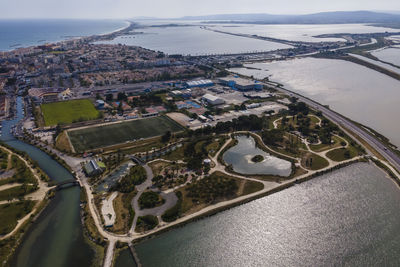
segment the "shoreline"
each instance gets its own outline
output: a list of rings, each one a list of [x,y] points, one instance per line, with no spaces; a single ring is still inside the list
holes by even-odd
[[[341,163],[328,169],[319,171],[317,172],[301,178],[293,178],[286,182],[269,189],[263,189],[249,195],[230,200],[234,202],[226,205],[222,204],[226,201],[217,203],[213,206],[219,206],[217,207],[213,207],[208,210],[207,211],[207,207],[201,210],[186,217],[182,217],[178,219],[174,223],[166,225],[164,228],[160,227],[158,231],[151,232],[143,235],[142,237],[132,238],[131,244],[137,244],[144,241],[155,237],[159,235],[174,229],[184,226],[189,223],[197,221],[207,217],[209,217],[221,212],[250,202],[273,194],[282,191],[295,185],[300,184],[321,176],[328,173],[344,168],[356,163],[360,163],[365,162],[360,158],[358,159],[351,159],[350,161]],[[180,222],[179,219],[183,219]]]
[[[108,35],[117,34],[117,33],[125,30],[132,26],[135,23],[126,19],[123,19],[122,22],[126,24],[126,25],[114,30],[106,32],[88,35],[80,36],[64,36],[65,38],[61,35],[58,40],[46,40],[35,45],[14,44],[10,45],[9,49],[5,49],[5,50],[0,49],[0,54],[3,53],[12,53],[20,49],[25,49],[34,48],[42,45],[51,44],[51,45],[55,44],[62,43],[74,40],[81,40],[87,38],[103,37],[107,37]],[[98,20],[101,21],[112,21],[110,20]],[[43,41],[43,40],[40,40],[36,42]]]

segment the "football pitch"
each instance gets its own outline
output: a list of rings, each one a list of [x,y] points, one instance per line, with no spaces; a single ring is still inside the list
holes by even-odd
[[[83,152],[89,150],[110,146],[130,141],[158,136],[165,134],[167,131],[176,132],[184,130],[183,127],[171,119],[165,116],[148,118],[117,123],[111,123],[104,125],[91,127],[75,130],[71,130],[67,133],[76,152]]]
[[[41,105],[41,110],[44,118],[45,126],[53,126],[59,124],[69,124],[74,122],[81,121],[96,119],[98,117],[99,113],[94,106],[90,100],[86,99],[81,99],[79,100],[74,100],[58,102],[50,103]]]

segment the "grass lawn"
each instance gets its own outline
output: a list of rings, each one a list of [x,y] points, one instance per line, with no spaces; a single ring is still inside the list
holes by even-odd
[[[57,137],[56,142],[56,148],[61,151],[71,151],[70,142],[69,144],[68,136],[65,130]]]
[[[94,106],[90,100],[86,99],[81,99],[77,100],[74,100],[44,104],[41,105],[41,108],[45,123],[45,126],[53,126],[59,124],[68,124],[74,122],[81,121],[90,120],[98,118],[99,113]]]
[[[320,152],[337,147],[341,147],[340,142],[343,141],[342,139],[336,136],[333,136],[332,139],[335,142],[331,144],[321,144],[323,143],[316,145],[309,145],[311,150],[315,151],[316,152]]]
[[[0,235],[2,235],[6,234],[10,232],[14,229],[17,224],[17,221],[22,218],[27,214],[32,211],[33,208],[36,202],[32,201],[25,200],[25,201],[18,202],[7,204],[0,205]]]
[[[330,151],[326,154],[327,157],[332,160],[338,162],[350,159],[358,155],[356,149],[352,149],[352,147],[348,147],[350,148],[341,148]],[[345,155],[346,151],[348,151],[348,156]]]
[[[162,135],[168,131],[175,132],[182,131],[184,128],[172,120],[165,116],[159,116],[145,119],[141,119],[118,123],[112,123],[100,126],[89,127],[87,128],[70,131],[68,132],[71,142],[74,147],[76,152],[82,152],[86,150],[96,149],[139,139],[144,138],[144,139]]]
[[[316,154],[308,152],[305,152],[302,156],[301,163],[304,168],[311,170],[319,170],[324,168],[328,166],[329,164],[329,162],[325,159]]]

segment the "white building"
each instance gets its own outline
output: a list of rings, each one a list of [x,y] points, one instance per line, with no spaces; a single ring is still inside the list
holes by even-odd
[[[202,98],[202,100],[206,102],[211,105],[217,105],[224,104],[225,102],[225,100],[219,97],[209,94],[205,94]]]

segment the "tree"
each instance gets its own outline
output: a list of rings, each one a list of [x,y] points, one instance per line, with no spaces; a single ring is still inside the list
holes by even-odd
[[[171,137],[172,136],[171,131],[168,131],[162,136],[161,141],[164,143],[166,143],[170,141]]]
[[[125,93],[121,92],[119,92],[117,96],[117,99],[121,101],[122,100],[126,100],[127,99],[127,95]]]
[[[113,101],[113,94],[107,94],[106,97],[106,101],[110,102]]]

